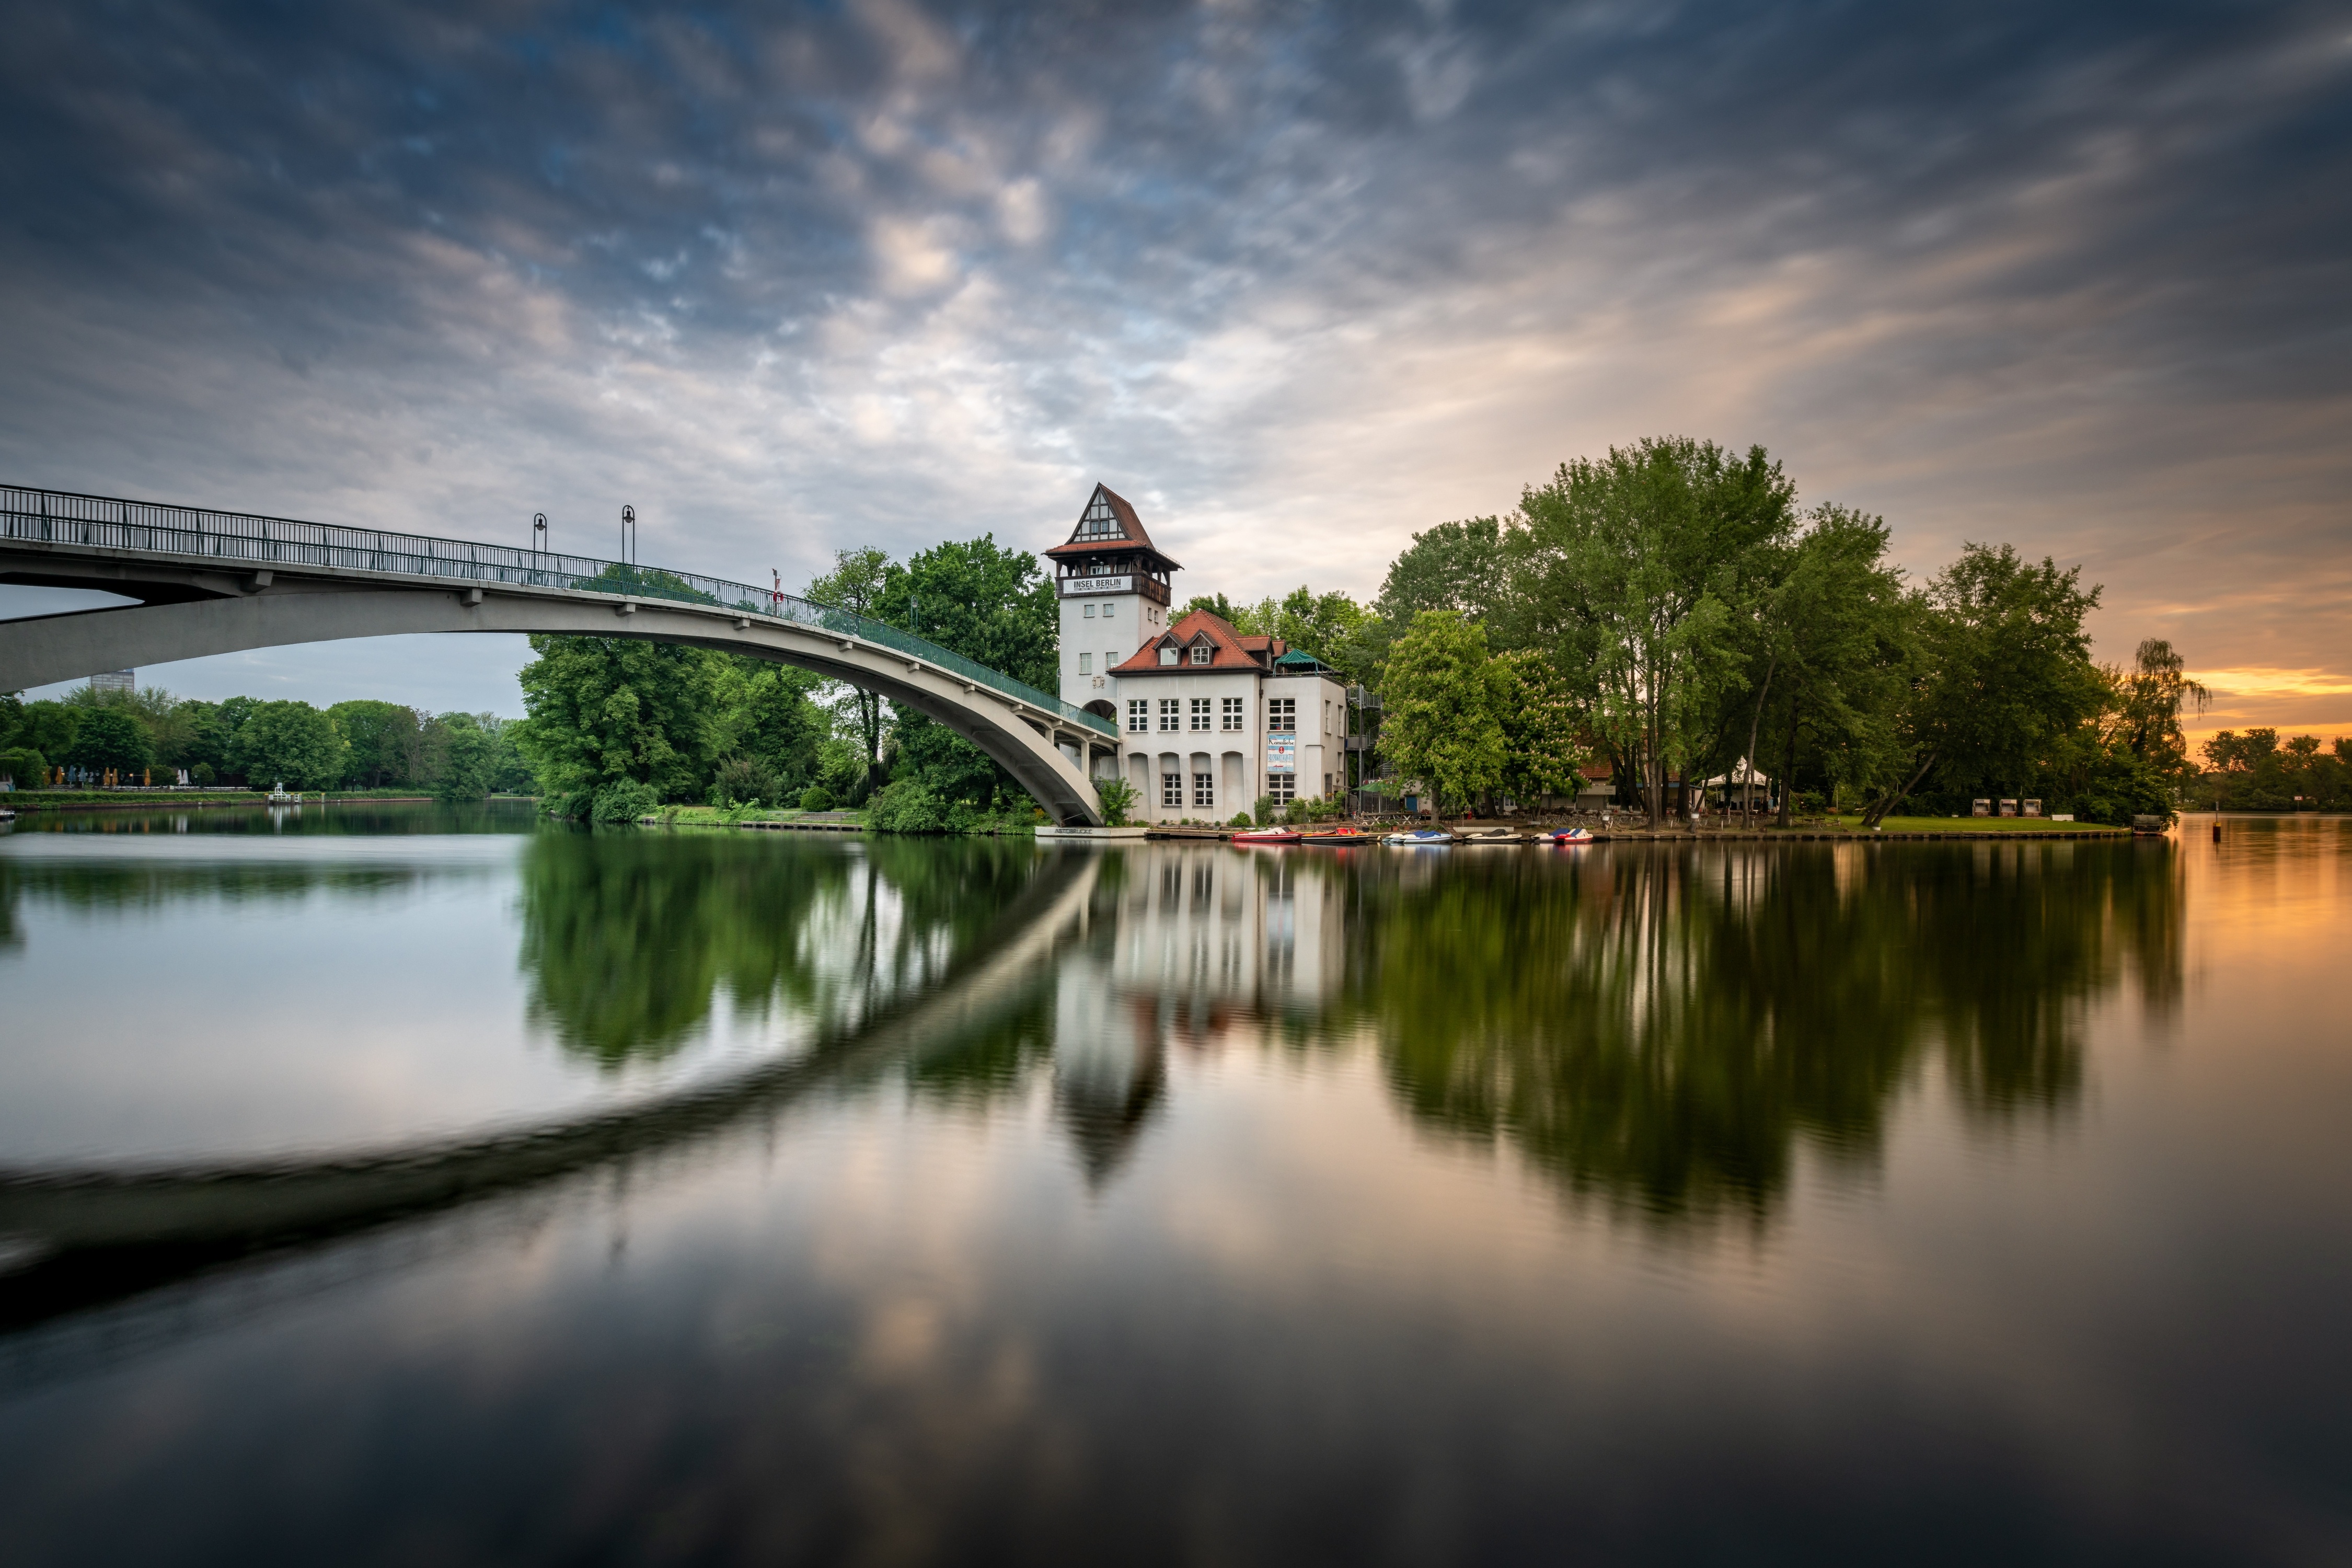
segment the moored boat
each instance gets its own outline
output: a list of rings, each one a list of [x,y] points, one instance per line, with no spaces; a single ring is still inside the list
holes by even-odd
[[[1525,841],[1517,832],[1509,828],[1497,826],[1479,829],[1465,829],[1456,833],[1454,841],[1463,846],[1516,846]]]
[[[1555,845],[1566,845],[1595,842],[1595,836],[1588,829],[1579,826],[1553,832],[1546,837],[1546,841]]]
[[[1442,830],[1428,827],[1406,832],[1392,833],[1382,837],[1381,843],[1396,847],[1449,847],[1454,842],[1454,835]]]
[[[1308,832],[1299,835],[1299,842],[1309,847],[1344,847],[1349,846],[1369,844],[1374,841],[1375,837],[1351,826]]]
[[[1277,826],[1238,831],[1232,836],[1231,842],[1237,844],[1295,844],[1300,842],[1302,835],[1296,829]]]

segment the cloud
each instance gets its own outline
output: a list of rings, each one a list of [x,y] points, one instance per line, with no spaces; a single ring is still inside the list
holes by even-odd
[[[401,4],[283,15],[179,4],[27,16],[0,72],[0,284],[13,353],[0,397],[0,465],[16,479],[494,538],[541,509],[588,543],[626,500],[646,518],[646,552],[724,574],[810,576],[845,542],[913,550],[950,533],[1049,543],[1100,477],[1138,499],[1197,587],[1250,595],[1309,580],[1369,594],[1394,550],[1433,521],[1503,509],[1564,458],[1664,430],[1771,446],[1808,492],[1886,514],[1906,564],[1931,572],[1971,538],[2081,562],[2107,589],[2103,648],[2166,635],[2203,665],[2287,669],[2351,643],[2351,209],[2346,208],[2347,54],[2330,8],[1948,5],[1873,13],[1838,6],[1025,5],[573,10],[516,0],[458,17]]]

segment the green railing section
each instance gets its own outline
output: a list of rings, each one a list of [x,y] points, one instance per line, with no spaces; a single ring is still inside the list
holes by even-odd
[[[1080,728],[1117,740],[1116,723],[901,629],[845,609],[744,584],[667,569],[486,543],[18,487],[0,487],[0,537],[197,558],[243,570],[269,566],[362,571],[616,596],[703,604],[792,623],[891,647]]]

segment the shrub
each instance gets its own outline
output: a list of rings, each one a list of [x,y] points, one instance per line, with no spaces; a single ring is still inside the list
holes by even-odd
[[[1252,809],[1255,826],[1263,827],[1271,825],[1275,819],[1275,803],[1271,795],[1264,795],[1256,798]]]
[[[1108,826],[1129,826],[1129,814],[1136,804],[1139,793],[1131,783],[1122,778],[1097,778],[1094,782],[1105,825]]]
[[[1242,812],[1236,814],[1227,826],[1237,828],[1246,828],[1253,826],[1253,820],[1250,812]]]
[[[561,820],[573,820],[585,819],[593,809],[593,795],[584,792],[556,792],[544,795],[540,798],[540,809],[550,817]]]
[[[192,784],[200,786],[209,787],[215,784],[217,776],[215,771],[210,763],[199,762],[188,770]]]
[[[764,803],[781,804],[782,785],[772,765],[759,757],[732,756],[720,762],[716,771],[709,803],[723,808],[740,803],[756,806]]]
[[[606,785],[594,793],[592,814],[593,821],[602,824],[633,823],[642,816],[655,813],[660,799],[650,784],[625,779]]]
[[[29,789],[40,787],[47,784],[48,764],[41,752],[30,747],[17,747],[0,752],[0,774],[11,778],[18,788]]]
[[[802,811],[820,812],[833,810],[836,803],[833,795],[823,784],[814,784],[803,791],[798,802]]]
[[[925,834],[944,832],[948,826],[946,806],[940,797],[919,780],[906,779],[892,783],[875,794],[868,802],[868,824],[875,831],[894,834]]]

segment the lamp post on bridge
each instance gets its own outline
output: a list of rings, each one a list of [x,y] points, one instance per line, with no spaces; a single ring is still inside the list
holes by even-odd
[[[533,513],[533,547],[539,568],[543,574],[543,560],[547,542],[549,525],[548,519],[544,511]]]
[[[621,511],[622,531],[622,552],[624,563],[634,564],[634,547],[636,520],[633,506],[625,504]]]

